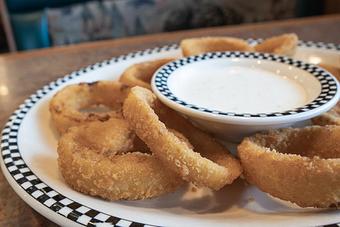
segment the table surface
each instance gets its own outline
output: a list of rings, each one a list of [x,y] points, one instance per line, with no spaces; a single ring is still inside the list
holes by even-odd
[[[31,94],[44,85],[64,75],[87,65],[119,55],[152,47],[178,42],[184,38],[199,36],[211,36],[215,35],[222,36],[224,35],[245,38],[264,38],[279,34],[290,32],[295,32],[301,40],[320,41],[325,42],[340,43],[340,14],[325,16],[263,23],[218,27],[158,34],[134,37],[105,41],[87,43],[62,47],[48,48],[34,51],[0,55],[0,129],[3,127],[11,113]],[[0,174],[0,226],[55,226],[55,224],[49,221],[35,211],[27,205],[16,195],[7,182],[1,172]]]

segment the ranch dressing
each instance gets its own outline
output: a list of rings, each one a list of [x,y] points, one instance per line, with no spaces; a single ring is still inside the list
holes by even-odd
[[[187,72],[179,77],[176,76],[177,81],[175,86],[170,88],[176,96],[188,103],[214,110],[239,113],[252,113],[250,114],[262,113],[281,112],[305,105],[308,101],[305,89],[297,82],[282,75],[278,75],[274,73],[262,69],[239,66],[234,66],[230,65],[222,69],[219,67],[206,70],[191,72]]]

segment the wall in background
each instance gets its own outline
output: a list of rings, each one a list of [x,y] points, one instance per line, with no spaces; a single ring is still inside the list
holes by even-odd
[[[0,27],[0,52],[8,51],[4,30],[6,31],[7,37],[18,50],[23,50],[90,41],[115,38],[128,36],[186,29],[234,24],[249,23],[262,21],[277,20],[296,17],[310,16],[331,13],[340,13],[340,7],[339,0],[259,0],[255,1],[241,0],[103,0],[99,1],[73,0],[7,0],[7,8],[0,12],[9,14],[7,24],[11,25],[11,29]]]

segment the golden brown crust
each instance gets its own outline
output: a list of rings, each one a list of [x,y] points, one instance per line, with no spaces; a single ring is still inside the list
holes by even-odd
[[[319,116],[312,119],[313,124],[318,125],[324,126],[327,125],[339,125],[340,127],[340,103],[339,101],[335,107],[334,107],[329,111]]]
[[[98,196],[110,200],[115,200],[126,199],[131,200],[151,198],[176,190],[182,183],[181,178],[171,170],[165,167],[152,155],[139,152],[132,152],[135,148],[133,144],[135,139],[134,134],[128,128],[128,124],[122,119],[110,119],[109,121],[103,122],[91,122],[75,127],[71,127],[66,133],[62,135],[58,145],[58,162],[61,173],[68,185],[80,192],[94,196]],[[89,140],[92,134],[87,133],[98,133],[101,127],[101,134],[107,136],[102,140],[99,138]],[[131,153],[126,152],[131,151]]]
[[[67,86],[60,91],[56,93],[50,102],[49,108],[52,121],[60,134],[65,133],[68,128],[72,126],[80,125],[87,122],[98,121],[105,121],[113,117],[121,117],[121,109],[122,103],[128,92],[128,88],[124,85],[115,81],[99,81],[92,83],[81,83]],[[79,110],[96,105],[103,105],[110,108],[111,110],[107,112],[82,112]]]
[[[296,34],[294,33],[288,33],[290,34],[285,34],[268,38],[269,39],[265,39],[262,43],[255,45],[254,49],[258,52],[272,53],[275,54],[291,56],[294,55],[298,42],[298,38]]]
[[[216,142],[213,138],[194,127],[183,118],[166,107],[157,102],[155,97],[149,90],[139,87],[133,87],[123,105],[123,113],[131,127],[135,132],[148,146],[153,153],[169,168],[181,175],[187,181],[192,182],[198,186],[206,186],[211,188],[217,190],[225,185],[233,182],[241,173],[241,167],[238,161],[229,154],[228,150]],[[151,107],[156,107],[160,116],[165,123],[185,136],[193,147],[201,154],[194,151],[191,146],[173,133],[167,127],[164,123],[160,121],[158,116]]]
[[[253,47],[252,47],[245,41],[241,39],[229,37],[204,37],[200,38],[195,38],[185,39],[181,41],[180,46],[182,50],[183,56],[187,57],[188,56],[196,55],[208,52],[223,51],[253,51]]]
[[[274,131],[264,134],[260,134],[244,139],[238,147],[238,152],[244,171],[245,178],[251,183],[257,186],[263,191],[281,199],[290,201],[297,204],[302,207],[316,207],[325,208],[337,206],[340,201],[340,126],[327,126],[325,127],[315,126],[299,129],[292,129],[292,128]]]
[[[158,69],[163,65],[175,59],[167,58],[165,59],[161,59],[150,61],[135,64],[127,68],[119,79],[120,82],[131,87],[135,86],[139,86],[150,89],[151,91],[151,87],[150,83],[153,75],[156,71]]]

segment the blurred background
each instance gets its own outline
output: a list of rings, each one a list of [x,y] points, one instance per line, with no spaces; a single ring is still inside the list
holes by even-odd
[[[85,42],[154,33],[216,26],[258,22],[336,13],[340,13],[340,0],[259,0],[255,1],[245,0],[99,0],[0,0],[1,15],[0,38],[0,53],[19,51]]]

